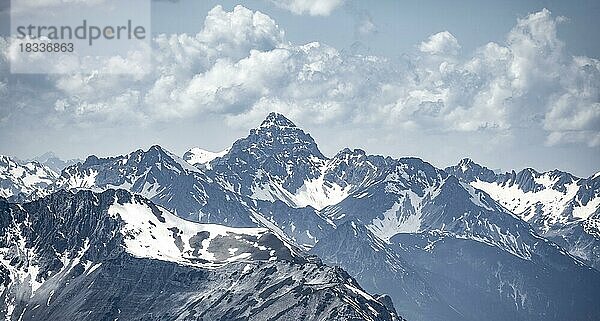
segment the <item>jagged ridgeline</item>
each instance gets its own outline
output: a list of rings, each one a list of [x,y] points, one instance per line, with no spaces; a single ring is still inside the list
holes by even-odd
[[[325,156],[311,136],[281,114],[271,113],[259,126],[221,152],[209,152],[196,147],[179,157],[159,146],[105,159],[91,156],[56,173],[38,162],[24,163],[5,157],[0,164],[0,192],[8,201],[21,203],[6,206],[40,216],[30,211],[30,206],[62,197],[82,197],[60,191],[92,190],[99,193],[119,188],[133,194],[134,203],[155,204],[161,214],[140,219],[137,211],[123,213],[130,202],[107,205],[104,220],[119,220],[116,247],[128,261],[169,266],[193,275],[199,270],[214,282],[204,288],[183,277],[176,283],[187,291],[174,292],[177,286],[164,290],[189,310],[199,311],[191,319],[243,318],[266,311],[292,311],[263,318],[303,320],[331,318],[336,309],[335,319],[384,320],[396,312],[409,320],[597,320],[600,313],[599,241],[600,237],[600,174],[584,179],[559,171],[541,173],[531,170],[499,174],[469,160],[442,170],[420,159],[370,155],[361,150],[344,149],[332,157]],[[311,315],[297,314],[304,309],[294,304],[305,297],[283,293],[294,287],[315,289],[313,284],[330,284],[331,301]],[[11,255],[15,250],[4,249],[2,263],[9,275],[44,275],[42,288],[53,276],[19,270]],[[258,277],[236,281],[246,268],[246,261],[279,269],[264,273],[265,282]],[[208,289],[212,287],[220,293],[234,284],[244,287],[237,293],[245,299],[216,300]],[[167,319],[185,312],[176,310],[160,315],[160,300],[136,307],[134,316],[148,310]],[[272,287],[290,276],[291,280],[269,297],[261,298],[257,283]],[[329,277],[318,283],[301,273],[322,269]],[[51,304],[27,305],[25,314],[53,308]],[[153,289],[168,286],[155,279],[140,282]],[[5,303],[12,298],[36,298],[22,292],[3,296]],[[120,280],[112,287],[131,289],[135,285]],[[64,254],[57,254],[56,266],[68,266]],[[84,276],[98,262],[91,260],[82,267]],[[227,232],[218,239],[206,226]],[[14,305],[12,316],[23,313],[23,305]],[[26,242],[19,248],[28,253],[33,246]],[[136,272],[122,278],[134,280],[143,271]],[[118,300],[127,300],[127,292],[119,292]],[[79,290],[75,282],[69,281],[68,289]],[[102,199],[101,194],[87,194],[93,199]],[[15,236],[21,225],[6,235]],[[322,305],[303,306],[310,311]],[[165,284],[174,284],[169,273]],[[107,262],[93,270],[100,273]],[[71,250],[76,258],[81,248]],[[136,301],[151,300],[141,295]],[[111,256],[112,264],[122,264]],[[317,255],[326,265],[318,264]],[[306,300],[313,300],[309,290]]]

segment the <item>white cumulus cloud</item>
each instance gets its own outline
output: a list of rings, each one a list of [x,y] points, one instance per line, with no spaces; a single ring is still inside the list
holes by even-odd
[[[270,0],[272,3],[281,8],[288,10],[297,15],[308,14],[312,16],[327,16],[331,14],[331,12],[343,4],[345,0]]]
[[[420,51],[431,54],[452,55],[456,55],[460,48],[458,41],[451,33],[447,31],[443,31],[430,36],[427,41],[422,42],[419,47]]]

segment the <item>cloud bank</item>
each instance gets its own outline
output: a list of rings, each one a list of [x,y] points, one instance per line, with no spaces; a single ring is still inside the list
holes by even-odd
[[[142,68],[134,55],[114,58],[106,63],[105,68],[141,68],[136,75],[111,75],[100,72],[89,75],[63,75],[49,76],[46,88],[31,96],[25,84],[17,84],[7,93],[6,75],[0,78],[0,96],[10,96],[7,103],[1,104],[0,121],[16,117],[20,105],[33,108],[39,118],[56,126],[75,124],[93,126],[123,124],[149,124],[203,116],[208,113],[223,116],[232,124],[253,125],[269,111],[278,111],[304,123],[380,126],[383,131],[401,130],[427,133],[478,132],[512,135],[519,129],[539,130],[548,145],[577,144],[600,147],[600,61],[594,58],[569,55],[557,35],[557,28],[564,18],[554,16],[546,9],[518,19],[503,43],[489,42],[468,55],[461,55],[460,41],[448,31],[442,31],[417,44],[415,52],[399,63],[382,57],[346,54],[322,43],[294,44],[286,41],[284,31],[267,15],[238,6],[229,12],[218,5],[208,13],[202,29],[196,34],[159,35],[154,40],[154,65],[148,70]],[[288,1],[294,13],[327,14],[340,0],[317,4],[311,1]],[[7,42],[0,41],[4,65],[7,60]]]

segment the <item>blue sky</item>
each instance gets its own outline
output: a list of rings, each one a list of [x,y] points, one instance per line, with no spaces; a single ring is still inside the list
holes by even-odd
[[[585,177],[600,171],[600,44],[597,40],[600,6],[597,1],[478,1],[345,1],[341,0],[227,1],[164,1],[152,2],[153,65],[141,67],[134,57],[124,57],[122,67],[142,70],[133,76],[108,74],[18,75],[8,73],[9,56],[2,56],[0,66],[0,153],[27,159],[51,150],[64,158],[119,155],[157,143],[179,155],[196,146],[214,151],[226,149],[234,140],[247,134],[269,111],[280,111],[313,135],[323,152],[330,156],[345,147],[365,149],[368,153],[420,157],[439,167],[455,164],[465,156],[494,169],[506,170],[533,167],[539,170],[563,169]],[[64,5],[65,0],[47,0],[55,6]],[[0,42],[0,47],[8,48],[8,42]]]

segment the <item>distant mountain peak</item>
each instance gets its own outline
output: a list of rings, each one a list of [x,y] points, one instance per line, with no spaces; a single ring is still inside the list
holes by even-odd
[[[153,151],[164,151],[164,149],[159,145],[155,144],[151,146],[148,150],[148,152]]]
[[[160,158],[161,157],[165,157],[176,158],[180,157],[159,145],[155,144],[150,147],[146,152],[142,151],[146,156],[150,156],[155,155]]]
[[[475,162],[469,158],[464,158],[459,161],[457,165],[451,166],[444,169],[447,173],[467,182],[470,182],[478,180],[490,181],[494,181],[497,177],[496,173],[488,168]]]
[[[464,158],[459,161],[458,165],[468,165],[475,164],[475,163],[472,159],[468,158]]]
[[[521,172],[530,174],[530,175],[534,176],[538,176],[543,173],[541,173],[539,172],[533,168],[529,167],[525,167]]]
[[[305,132],[282,114],[271,112],[259,127],[251,129],[249,135],[245,138],[240,139],[233,144],[231,151],[234,152],[241,150],[254,150],[253,153],[271,156],[279,154],[286,154],[286,157],[307,157],[311,155],[321,159],[325,158],[319,150],[316,143],[309,133]]]
[[[245,193],[254,194],[258,189],[265,188],[266,181],[272,178],[272,183],[293,194],[308,180],[314,180],[322,175],[321,169],[327,159],[320,151],[314,139],[291,121],[284,116],[274,112],[269,114],[259,127],[250,129],[249,135],[236,141],[228,152],[222,156],[211,161],[210,166],[217,172],[230,178],[235,178],[236,182],[230,182],[232,186],[245,186]]]
[[[40,164],[44,165],[56,172],[59,173],[66,167],[81,161],[80,159],[74,159],[64,160],[59,157],[52,151],[48,151],[32,159],[26,160],[26,162],[36,162]]]
[[[55,158],[59,158],[54,152],[50,151],[48,151],[32,159],[42,163],[45,162],[50,159]]]
[[[358,156],[362,156],[366,155],[366,152],[364,150],[356,148],[354,149],[349,149],[347,147],[338,152],[339,153],[335,156],[350,155]]]
[[[273,112],[271,112],[261,124],[260,126],[261,128],[277,126],[278,127],[297,127],[294,123],[283,115],[279,113]]]
[[[96,165],[99,163],[100,159],[95,155],[90,155],[88,156],[87,156],[83,163],[84,166],[91,166]]]
[[[468,170],[468,169],[477,168],[485,168],[485,167],[477,163],[470,158],[464,158],[460,160],[457,166],[464,172]]]

